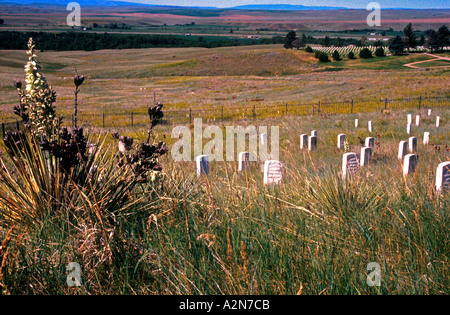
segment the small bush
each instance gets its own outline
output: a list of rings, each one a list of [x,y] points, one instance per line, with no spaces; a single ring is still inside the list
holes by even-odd
[[[359,57],[365,59],[372,58],[372,52],[367,48],[363,48],[365,49],[362,49],[359,55],[361,56]]]
[[[323,53],[320,53],[318,58],[320,62],[328,62],[330,61],[328,55],[322,52]]]
[[[305,49],[306,52],[311,53],[313,52],[313,49],[308,45]]]
[[[339,52],[336,50],[334,51],[332,56],[335,61],[337,61],[341,60]]]
[[[385,56],[385,55],[383,47],[378,47],[375,52],[375,54],[377,57],[381,57]]]
[[[355,59],[355,54],[353,52],[349,52],[348,57],[350,59]]]

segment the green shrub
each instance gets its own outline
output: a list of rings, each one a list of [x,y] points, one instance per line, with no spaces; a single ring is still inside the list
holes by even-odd
[[[365,49],[362,49],[359,55],[360,55],[360,58],[365,59],[372,58],[372,52],[367,48],[363,48]]]
[[[381,57],[385,56],[385,55],[383,47],[378,47],[375,52],[375,54],[377,57]]]
[[[321,52],[321,54],[320,52],[318,58],[320,62],[328,62],[330,61],[328,55],[325,53]]]
[[[355,59],[355,54],[353,52],[349,52],[348,57],[350,59]]]
[[[313,49],[308,45],[307,47],[306,45],[305,51],[309,53],[312,53],[313,51]]]

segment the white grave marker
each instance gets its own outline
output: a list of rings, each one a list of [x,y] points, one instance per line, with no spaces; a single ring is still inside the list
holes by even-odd
[[[209,172],[209,165],[208,156],[206,155],[201,155],[196,157],[197,175],[198,177],[204,174],[208,174]]]
[[[359,169],[359,164],[356,153],[350,152],[351,153],[346,153],[343,155],[342,166],[342,170],[344,177],[348,174],[352,174],[356,173]]]
[[[431,115],[432,110],[430,109],[429,108],[427,112],[428,116],[432,116]]]
[[[263,145],[267,145],[267,143],[268,135],[265,133],[261,133],[260,136],[260,144]]]
[[[446,161],[448,162],[443,162],[438,165],[436,173],[436,189],[438,192],[442,192],[447,190],[450,189],[450,161]]]
[[[407,125],[406,131],[407,129],[407,134],[411,134],[411,129],[412,125],[413,124],[409,123]]]
[[[308,149],[309,151],[316,150],[317,146],[317,137],[315,136],[309,136],[308,139]]]
[[[306,134],[301,134],[300,137],[300,148],[302,149],[306,149],[308,146],[308,135]]]
[[[360,165],[363,166],[368,165],[372,155],[372,148],[368,147],[363,147],[362,149],[361,147],[360,161]]]
[[[440,123],[440,116],[436,116],[436,127],[439,127]]]
[[[249,168],[250,168],[251,164],[250,163],[250,153],[248,152],[240,152],[238,158],[238,171],[244,171]]]
[[[369,132],[373,132],[372,121],[368,121],[368,128]]]
[[[311,132],[311,136],[313,136],[317,137],[317,130],[312,130]]]
[[[415,137],[410,137],[408,141],[408,148],[409,152],[416,152],[417,150],[417,138]]]
[[[407,147],[407,141],[400,141],[399,146],[398,155],[398,159],[403,161],[404,156],[406,155]]]
[[[409,114],[407,116],[407,123],[410,124],[412,123],[412,116],[413,115]]]
[[[420,115],[416,115],[416,118],[415,125],[418,126],[420,125]]]
[[[267,160],[269,161],[265,161],[264,168],[264,184],[267,185],[274,184],[278,184],[281,182],[282,176],[282,164],[280,161],[276,160]]]
[[[337,137],[337,147],[340,149],[344,148],[344,143],[346,139],[346,135],[344,134],[339,134]]]
[[[374,146],[374,138],[372,137],[366,137],[365,142],[365,147],[368,147],[373,148]]]
[[[428,132],[424,132],[423,143],[424,145],[428,145],[429,143],[430,133]]]
[[[358,128],[359,123],[358,119],[355,119],[355,128]]]
[[[416,154],[407,154],[404,159],[403,168],[403,173],[404,175],[408,175],[410,173],[414,173],[417,166],[418,160],[418,155]]]

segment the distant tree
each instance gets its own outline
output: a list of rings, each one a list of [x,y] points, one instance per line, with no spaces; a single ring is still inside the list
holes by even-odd
[[[374,42],[373,45],[373,46],[378,47],[379,47],[383,46],[383,42],[380,40],[378,40]]]
[[[288,49],[292,49],[293,47],[293,42],[296,38],[297,37],[295,31],[289,31],[285,38],[284,48]]]
[[[320,51],[316,50],[314,53],[314,57],[318,59],[321,53]]]
[[[382,47],[378,47],[375,51],[375,55],[378,57],[382,57],[385,56],[384,48]]]
[[[440,45],[437,32],[435,30],[431,30],[426,33],[428,33],[426,41],[426,45],[433,53],[433,51],[437,51],[440,47]]]
[[[334,44],[338,47],[340,47],[344,46],[344,42],[343,42],[342,38],[338,37],[337,39],[336,37],[335,43],[337,44]]]
[[[407,49],[414,48],[417,46],[417,41],[412,27],[412,23],[410,23],[404,28],[403,32],[405,36],[404,38],[404,42],[405,46]]]
[[[426,41],[425,36],[423,33],[420,35],[420,39],[418,41],[418,45],[422,46],[425,45]]]
[[[324,36],[326,37],[323,39],[323,45],[326,47],[330,46],[330,38],[328,36]]]
[[[0,19],[0,25],[3,25],[4,23],[4,19]]]
[[[342,60],[341,59],[339,52],[336,50],[335,50],[332,55],[332,58],[336,61]]]
[[[305,51],[309,53],[312,53],[313,51],[313,49],[308,45],[307,47],[306,45]]]
[[[351,50],[348,55],[348,58],[351,59],[355,59],[355,55]]]
[[[300,47],[300,42],[299,38],[296,38],[292,43],[293,48],[299,49]]]
[[[444,25],[440,27],[437,32],[437,37],[439,49],[441,50],[445,47],[450,45],[450,32],[447,26],[445,25]]]
[[[389,46],[388,45],[389,51],[390,51],[394,53],[394,55],[397,55],[403,52],[404,50],[404,42],[402,38],[398,35],[393,39],[391,40]]]
[[[372,52],[367,48],[363,48],[360,52],[360,58],[366,59],[371,58],[372,58]]]
[[[361,39],[360,40],[360,46],[364,47],[365,45],[366,47],[367,42],[367,38],[363,35]]]
[[[307,41],[308,43],[307,38],[305,34],[302,34],[300,37],[300,47],[304,47],[307,43]]]
[[[328,62],[330,61],[328,55],[326,53],[322,52],[321,53],[320,51],[319,56],[318,58],[320,62]]]
[[[231,28],[229,32],[231,35],[233,33],[233,29]]]

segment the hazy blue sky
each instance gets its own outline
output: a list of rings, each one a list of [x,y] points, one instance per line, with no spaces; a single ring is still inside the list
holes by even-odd
[[[367,4],[374,0],[123,0],[121,1],[137,2],[162,5],[196,6],[230,7],[233,6],[249,4],[287,4],[311,6],[334,6],[354,8],[366,8]],[[450,8],[450,0],[381,0],[373,2],[378,2],[382,8],[445,8]]]

